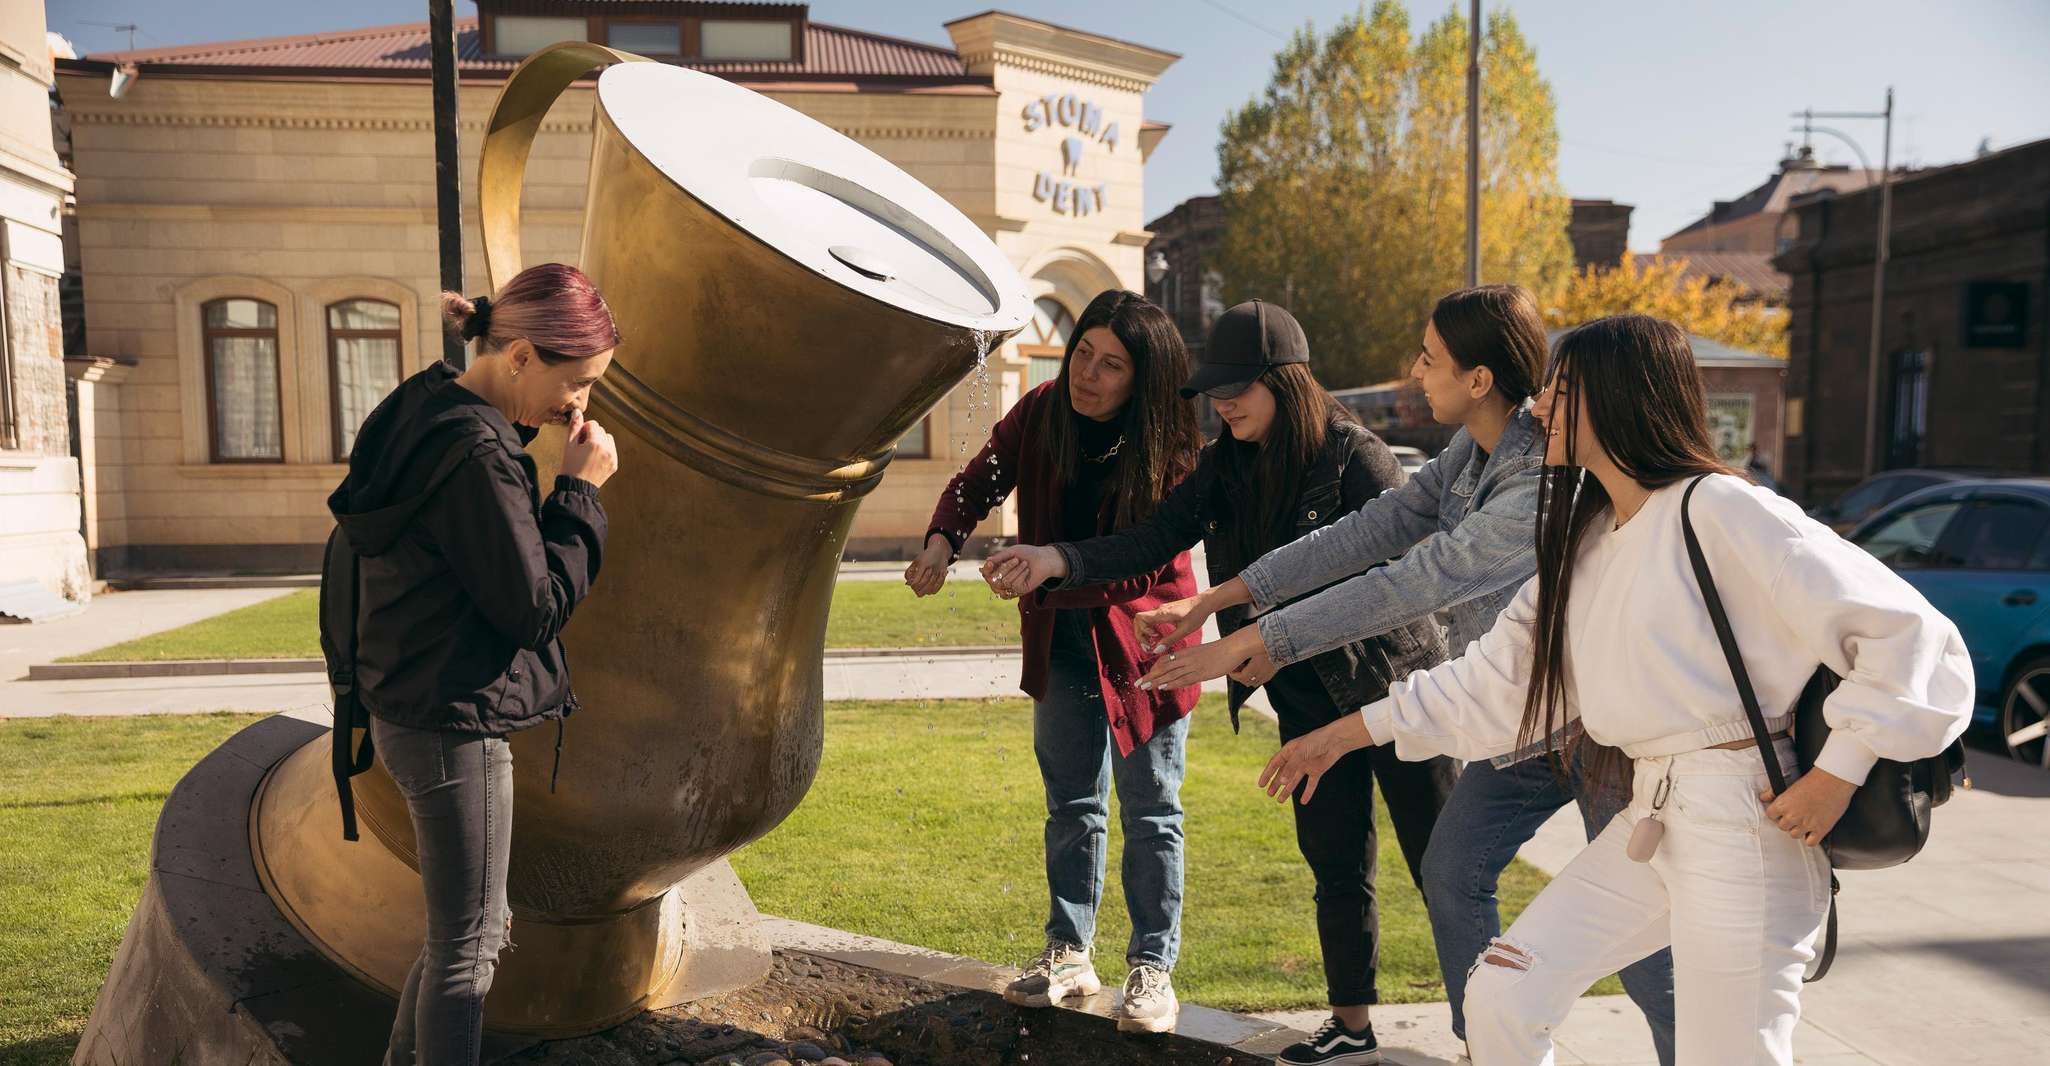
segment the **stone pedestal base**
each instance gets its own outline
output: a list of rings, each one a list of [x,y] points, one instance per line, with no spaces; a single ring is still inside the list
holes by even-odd
[[[325,955],[298,930],[266,892],[251,853],[252,804],[268,771],[310,743],[327,743],[326,729],[279,715],[255,724],[230,739],[185,775],[166,803],[153,841],[151,874],[73,1060],[76,1066],[146,1063],[244,1063],[352,1066],[379,1062],[393,1018],[394,1000]],[[767,942],[752,926],[754,910],[729,866],[720,862],[673,889],[684,915],[706,914],[721,940],[696,967],[688,945],[681,973],[687,974],[644,1004],[651,1009],[743,987],[766,975],[771,961]],[[487,1063],[531,1045],[534,1038],[487,1034]],[[394,922],[418,928],[418,912],[391,916]],[[516,947],[501,961],[501,972],[515,965]]]

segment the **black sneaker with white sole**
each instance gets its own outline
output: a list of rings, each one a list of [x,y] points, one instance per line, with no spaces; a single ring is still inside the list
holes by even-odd
[[[1281,1052],[1277,1061],[1286,1066],[1372,1066],[1381,1062],[1381,1055],[1370,1024],[1362,1030],[1350,1030],[1333,1015],[1308,1040],[1291,1045]]]

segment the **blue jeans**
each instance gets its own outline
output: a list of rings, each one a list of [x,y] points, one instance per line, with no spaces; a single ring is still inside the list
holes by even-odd
[[[1084,610],[1062,610],[1057,618],[1045,700],[1034,704],[1034,747],[1046,794],[1045,859],[1051,906],[1045,930],[1048,938],[1086,947],[1092,943],[1104,879],[1109,794],[1115,784],[1124,836],[1122,882],[1132,929],[1126,955],[1129,964],[1147,963],[1171,971],[1177,958],[1183,887],[1183,811],[1178,797],[1185,770],[1187,718],[1161,728],[1146,743],[1120,758],[1111,737]]]
[[[1464,991],[1472,965],[1501,930],[1497,896],[1498,876],[1550,816],[1568,803],[1578,802],[1588,840],[1592,840],[1628,802],[1621,790],[1605,790],[1598,796],[1581,787],[1577,767],[1571,781],[1560,782],[1550,759],[1538,757],[1499,769],[1486,761],[1469,762],[1441,813],[1424,859],[1424,891],[1452,1015],[1454,1034],[1465,1039]],[[1621,970],[1622,985],[1649,1022],[1659,1061],[1665,1066],[1674,1063],[1673,965],[1670,950],[1664,949]]]

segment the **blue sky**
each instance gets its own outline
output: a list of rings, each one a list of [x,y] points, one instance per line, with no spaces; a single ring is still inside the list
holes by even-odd
[[[1560,175],[1569,194],[1634,204],[1631,246],[1646,251],[1721,199],[1733,199],[1768,176],[1791,134],[1789,113],[1811,105],[1819,110],[1879,110],[1889,83],[1897,90],[1895,159],[1929,166],[1967,159],[1985,137],[1997,148],[2050,136],[2050,3],[2045,0],[1956,0],[1940,5],[1908,0],[1525,0],[1502,5],[1515,12],[1559,101]],[[1307,22],[1325,28],[1360,7],[1356,0],[1011,0],[1004,9],[1182,54],[1148,97],[1148,115],[1176,127],[1147,166],[1147,217],[1214,188],[1216,130],[1227,112],[1262,91],[1273,56],[1291,29]],[[94,23],[139,23],[138,45],[158,46],[424,20],[425,0],[353,0],[339,4],[270,0],[49,0],[49,22],[85,52],[124,48],[128,35]],[[810,12],[820,21],[941,44],[948,43],[943,22],[980,11],[989,0],[818,0]],[[1876,166],[1882,141],[1879,122],[1835,123],[1860,143]],[[1450,3],[1410,1],[1419,26],[1451,9]],[[1840,142],[1818,136],[1817,151],[1830,162],[1854,162]],[[456,0],[458,15],[475,14],[471,0]]]

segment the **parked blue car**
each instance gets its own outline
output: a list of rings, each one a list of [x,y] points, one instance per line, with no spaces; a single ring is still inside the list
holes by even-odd
[[[1957,624],[1969,649],[1980,690],[1974,724],[1995,726],[2013,756],[2050,769],[2050,603],[2050,479],[2003,479],[1952,482],[1926,488],[1901,498],[1858,526],[1849,537],[1895,570]]]

